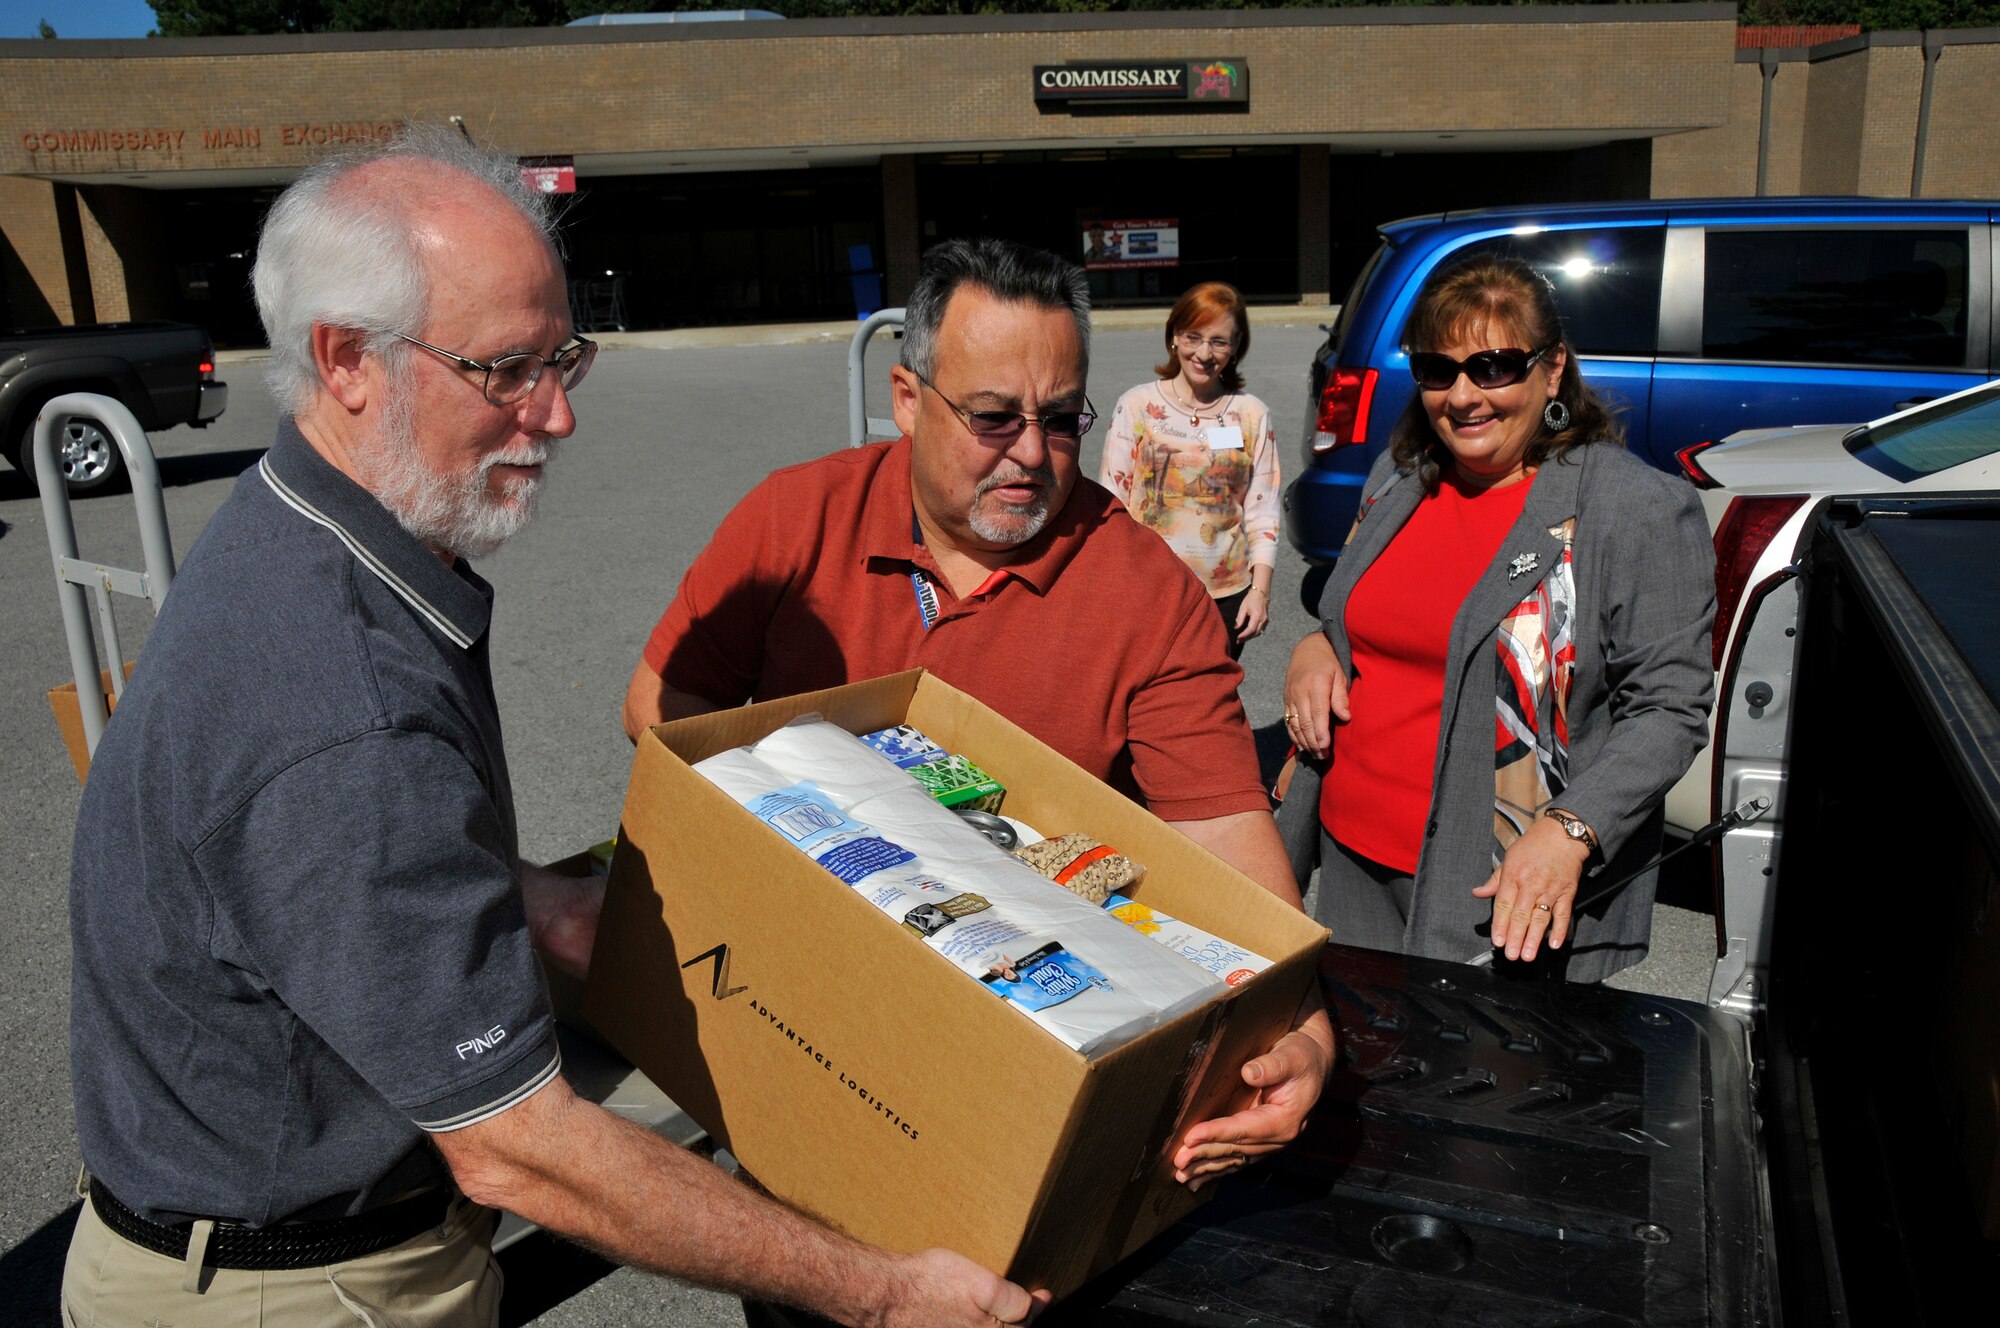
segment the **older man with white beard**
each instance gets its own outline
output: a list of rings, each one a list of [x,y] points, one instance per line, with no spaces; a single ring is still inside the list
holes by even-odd
[[[852,1242],[729,1180],[711,1165],[574,1097],[565,1083],[538,956],[578,973],[588,959],[600,895],[518,861],[513,799],[487,659],[492,589],[467,566],[526,525],[595,347],[573,334],[546,211],[510,159],[480,154],[451,135],[415,133],[384,153],[323,162],[285,191],[266,221],[254,277],[284,419],[272,450],[244,476],[192,549],[94,761],[74,845],[72,1062],[77,1128],[90,1180],[63,1280],[66,1324],[491,1325],[501,1286],[489,1252],[496,1207],[505,1207],[625,1261],[861,1323],[911,1325],[1021,1322],[1045,1301],[947,1251],[896,1255]]]

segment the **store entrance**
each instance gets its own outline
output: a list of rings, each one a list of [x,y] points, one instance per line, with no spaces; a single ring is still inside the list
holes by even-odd
[[[1205,280],[1227,280],[1255,302],[1292,302],[1298,298],[1297,148],[1233,146],[952,153],[920,157],[916,169],[921,246],[952,238],[989,234],[1031,244],[1088,266],[1093,304],[1168,304],[1188,287]],[[1148,234],[1147,250],[1119,254],[1113,267],[1105,245],[1088,240],[1093,228],[1122,235],[1132,228]],[[1170,238],[1178,255],[1170,265],[1158,255]]]
[[[579,331],[851,319],[880,307],[882,272],[880,172],[870,167],[627,177],[592,177],[581,181],[562,222]]]

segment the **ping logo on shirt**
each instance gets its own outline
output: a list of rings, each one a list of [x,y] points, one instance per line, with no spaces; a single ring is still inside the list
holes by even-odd
[[[504,1027],[496,1025],[485,1033],[457,1045],[456,1050],[458,1057],[463,1060],[470,1056],[481,1055],[494,1048],[508,1036]]]

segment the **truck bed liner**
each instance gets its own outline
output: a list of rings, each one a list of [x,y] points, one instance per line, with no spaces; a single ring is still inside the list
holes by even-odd
[[[1044,1318],[1044,1324],[1373,1325],[1735,1325],[1773,1322],[1766,1268],[1764,1179],[1758,1166],[1743,1025],[1697,1004],[1609,989],[1522,981],[1461,965],[1333,946],[1321,970],[1340,1035],[1341,1063],[1303,1141],[1224,1187],[1217,1199]]]

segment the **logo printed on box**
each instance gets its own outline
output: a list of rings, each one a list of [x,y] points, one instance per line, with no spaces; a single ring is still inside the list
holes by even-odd
[[[683,970],[694,967],[705,960],[714,960],[714,970],[711,981],[711,991],[714,999],[723,1000],[747,990],[747,986],[741,985],[725,988],[728,980],[729,958],[727,942],[718,945],[680,965]]]

